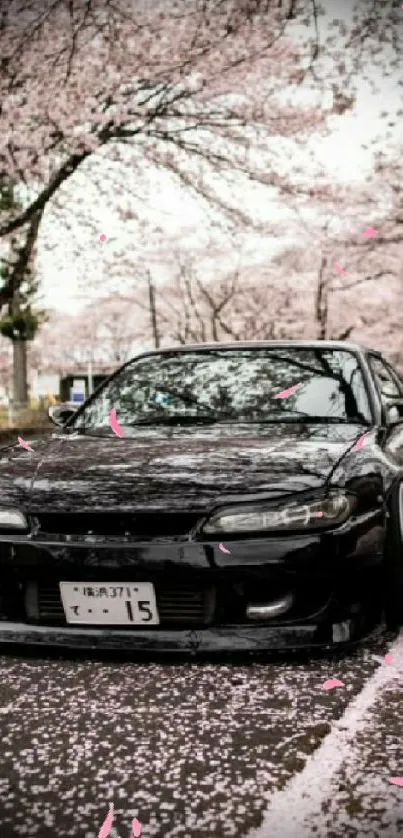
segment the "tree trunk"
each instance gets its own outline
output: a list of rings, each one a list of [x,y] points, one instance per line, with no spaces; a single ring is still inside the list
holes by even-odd
[[[27,365],[27,345],[26,341],[17,341],[13,340],[13,408],[18,409],[27,407],[28,403]]]
[[[13,353],[13,408],[18,410],[27,407],[28,401],[27,366],[27,346],[26,341],[12,339]],[[20,292],[19,287],[14,290],[14,294],[10,306],[10,314],[17,315],[20,311]]]

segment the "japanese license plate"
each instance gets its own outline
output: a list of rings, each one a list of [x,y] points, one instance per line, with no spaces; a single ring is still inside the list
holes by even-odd
[[[94,584],[89,582],[59,582],[60,592],[67,622],[77,624],[116,625],[159,625],[159,619],[154,588],[152,584],[147,582],[137,583],[129,582],[113,583],[107,582]]]

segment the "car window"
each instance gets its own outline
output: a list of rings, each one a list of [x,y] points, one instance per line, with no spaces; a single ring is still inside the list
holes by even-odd
[[[260,422],[292,421],[308,417],[315,421],[356,422],[371,423],[371,412],[359,360],[352,352],[341,350],[293,348],[223,349],[162,353],[136,358],[119,371],[84,407],[72,422],[72,428],[110,432],[109,423],[110,410],[115,409],[119,423],[127,436],[131,435],[130,428],[135,428],[136,424],[168,424],[176,421],[185,423],[195,421]]]
[[[378,391],[383,398],[398,398],[402,396],[402,391],[397,382],[389,365],[382,359],[376,356],[369,355],[368,357],[369,365],[373,374]]]

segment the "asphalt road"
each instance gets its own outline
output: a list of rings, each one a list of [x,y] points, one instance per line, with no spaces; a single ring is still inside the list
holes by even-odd
[[[131,662],[124,658],[94,659],[81,655],[38,657],[19,651],[0,656],[0,728],[2,743],[0,758],[0,838],[19,836],[47,838],[96,838],[112,801],[115,809],[116,836],[130,837],[132,819],[136,816],[142,825],[142,838],[219,838],[276,835],[264,829],[267,806],[296,778],[301,777],[318,749],[379,669],[394,639],[389,634],[343,657],[277,659],[269,662]],[[400,724],[394,736],[390,713],[399,719],[401,691],[396,688],[389,710],[384,719],[384,704],[377,709],[376,770],[385,777],[403,772],[403,750],[399,753]],[[346,820],[328,836],[383,835],[394,838],[395,832],[346,830]],[[340,678],[346,686],[327,691],[321,687],[328,678]],[[403,800],[403,788],[389,787]],[[282,832],[284,838],[295,838],[291,833]]]

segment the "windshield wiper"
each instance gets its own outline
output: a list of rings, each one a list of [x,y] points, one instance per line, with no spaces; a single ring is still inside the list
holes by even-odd
[[[180,425],[205,424],[213,424],[220,421],[223,418],[227,418],[225,415],[216,417],[208,414],[198,415],[200,416],[177,415],[161,417],[160,415],[147,419],[139,420],[129,424],[125,423],[127,427],[142,426]]]
[[[282,422],[300,424],[307,424],[311,423],[322,424],[364,424],[369,427],[369,423],[364,423],[362,419],[339,417],[327,417],[303,414],[300,415],[292,414],[252,420],[240,417],[235,417],[225,414],[219,414],[215,417],[205,414],[206,415],[192,416],[184,415],[150,418],[131,423],[128,427],[137,426],[184,425],[201,424],[205,425],[218,423],[221,421],[229,420],[237,424],[276,424]]]
[[[215,416],[208,414],[202,414],[197,416],[183,415],[175,415],[163,417],[159,415],[135,421],[131,423],[125,423],[124,427],[151,427],[180,425],[184,426],[199,425],[212,425],[226,420],[236,424],[278,424],[282,423],[295,424],[359,424],[367,427],[371,426],[369,422],[365,422],[359,417],[326,417],[302,413],[285,414],[251,420],[243,417],[235,417],[230,414],[219,414]],[[100,431],[107,436],[110,428],[93,428],[88,427],[72,428],[67,430],[82,435]]]
[[[294,412],[287,415],[284,411],[284,414],[279,415],[275,418],[270,418],[262,420],[264,422],[275,422],[306,423],[340,424],[358,424],[370,427],[371,423],[358,416],[351,417],[329,416],[313,415],[302,412]]]

